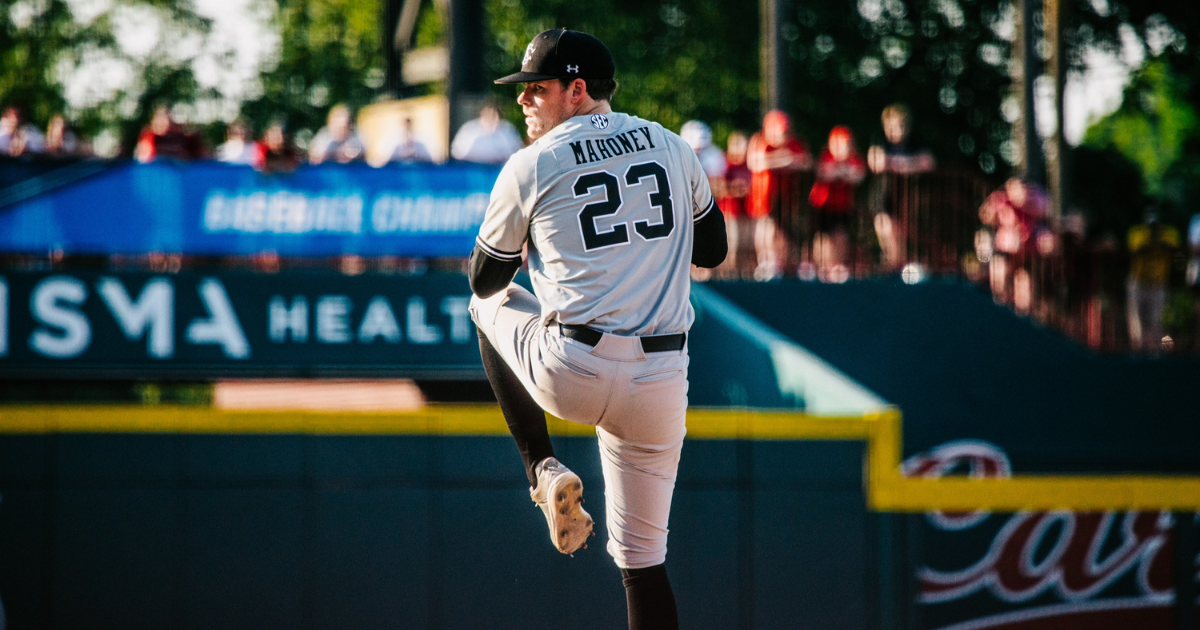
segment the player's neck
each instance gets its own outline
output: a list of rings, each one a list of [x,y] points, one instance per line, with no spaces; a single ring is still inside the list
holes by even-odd
[[[577,116],[582,116],[596,114],[610,114],[612,111],[609,101],[605,100],[594,100],[590,98],[586,98],[585,100],[581,101],[579,107],[572,117]]]

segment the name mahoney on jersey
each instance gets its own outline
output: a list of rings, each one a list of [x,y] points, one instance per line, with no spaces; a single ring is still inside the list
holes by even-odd
[[[616,134],[609,138],[597,139],[593,142],[592,138],[581,141],[569,142],[577,166],[603,160],[631,153],[639,152],[656,148],[651,136],[649,127],[640,127],[635,129]],[[643,136],[647,145],[643,145],[639,136]]]

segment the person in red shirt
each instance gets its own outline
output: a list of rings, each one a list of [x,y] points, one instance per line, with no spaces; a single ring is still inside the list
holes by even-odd
[[[787,249],[786,236],[777,229],[777,222],[790,223],[800,208],[799,174],[812,168],[811,156],[806,145],[792,134],[789,116],[781,110],[771,110],[764,118],[763,129],[751,138],[747,152],[747,165],[752,174],[747,213],[754,226],[754,240],[758,263],[754,276],[759,279],[767,279],[780,276]]]
[[[845,281],[849,275],[846,263],[849,224],[854,215],[856,186],[863,180],[866,170],[866,164],[854,148],[851,131],[847,127],[838,126],[831,131],[827,147],[822,153],[817,165],[816,180],[808,198],[815,214],[816,230],[813,247],[819,275],[823,280],[839,282]]]
[[[1050,199],[1040,186],[1013,176],[1003,187],[988,196],[979,210],[981,223],[991,229],[976,236],[990,252],[989,266],[994,297],[997,302],[1012,304],[1018,312],[1027,313],[1032,303],[1031,278],[1029,271],[1031,237],[1035,245],[1040,234],[1047,231],[1046,218]]]
[[[746,256],[747,250],[743,243],[751,233],[747,210],[748,197],[750,190],[752,175],[746,162],[748,138],[742,132],[732,132],[728,138],[725,156],[726,168],[717,202],[725,218],[728,242],[728,255],[725,263],[737,275],[741,275],[747,266]]]
[[[169,158],[183,160],[206,158],[207,151],[199,134],[187,130],[172,119],[170,107],[161,104],[155,110],[150,123],[142,130],[136,146],[135,157],[139,162],[147,163],[159,158]]]

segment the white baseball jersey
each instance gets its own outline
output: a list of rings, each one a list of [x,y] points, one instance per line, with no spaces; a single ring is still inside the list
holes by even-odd
[[[526,243],[532,285],[541,305],[543,322],[586,325],[600,331],[629,337],[687,332],[695,317],[689,300],[693,223],[716,209],[706,176],[693,150],[679,137],[655,123],[621,113],[582,115],[567,120],[509,159],[495,184],[477,242],[480,249],[501,260],[518,260]]]

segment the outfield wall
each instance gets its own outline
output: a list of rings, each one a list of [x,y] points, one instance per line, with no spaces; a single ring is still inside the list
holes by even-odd
[[[7,407],[0,423],[0,593],[13,628],[556,628],[568,616],[571,628],[614,628],[623,623],[623,596],[617,572],[600,543],[567,558],[551,549],[541,514],[529,501],[517,453],[494,406],[444,406],[406,414],[352,414],[227,412],[185,407]],[[1089,483],[1103,492],[1106,481],[1014,477],[1004,452],[983,442],[955,442],[908,459],[893,477],[901,425],[895,413],[840,418],[716,409],[691,411],[673,511],[669,565],[685,628],[1021,629],[1091,627],[1163,630],[1193,627],[1195,609],[1177,603],[1195,600],[1196,505],[1187,510],[885,513],[868,508],[907,495],[936,504],[941,483],[949,506],[961,501],[961,482],[967,481],[982,502],[1014,485],[1028,502],[1055,501],[1056,484]],[[552,420],[556,451],[584,478],[602,544],[605,524],[596,440],[587,427]],[[955,470],[972,473],[973,481],[941,477]]]
[[[1200,449],[1194,387],[1200,374],[1195,360],[1099,358],[1007,312],[961,284],[699,285],[692,294],[698,317],[689,342],[693,404],[736,408],[692,410],[673,517],[670,565],[687,628],[1046,629],[1196,629]],[[184,407],[8,407],[0,407],[0,594],[12,627],[231,628],[291,627],[488,628],[558,627],[560,615],[570,613],[573,627],[621,627],[623,599],[615,569],[599,545],[568,559],[551,551],[540,513],[529,503],[517,456],[494,407],[434,407],[412,414],[235,413]],[[100,285],[115,276],[130,300],[156,280],[171,281],[177,296],[194,276],[74,274],[90,293],[76,310],[120,352],[44,360],[58,369],[108,370],[115,355],[150,362],[151,319],[130,339]],[[6,375],[20,380],[38,327],[59,338],[70,332],[34,315],[32,298],[8,301]],[[595,440],[585,428],[555,421],[559,454],[599,489]],[[365,276],[338,280],[355,316],[382,290],[391,304],[417,284],[402,277]],[[268,301],[230,297],[239,322],[259,322],[247,337],[255,360],[272,356]],[[42,286],[48,274],[9,275],[10,288]],[[211,307],[175,310],[203,323],[217,317]],[[212,366],[233,361],[216,344],[206,344]],[[180,318],[171,337],[180,348],[193,321]],[[461,276],[431,284],[444,293],[463,290]],[[305,356],[335,356],[310,336]],[[602,495],[587,497],[603,533]],[[315,305],[324,293],[315,281],[305,288]],[[452,331],[453,318],[420,322]]]
[[[618,572],[604,550],[604,501],[595,438],[556,423],[555,449],[585,480],[587,505],[599,522],[597,543],[569,558],[553,551],[541,512],[529,501],[519,459],[497,411],[489,407],[439,411],[433,414],[347,416],[247,414],[110,408],[90,411],[94,428],[107,423],[108,433],[79,432],[89,413],[68,409],[10,409],[0,449],[0,591],[12,628],[602,628],[624,624],[624,597]],[[880,586],[875,555],[875,519],[867,513],[862,474],[864,432],[855,420],[806,421],[785,415],[768,435],[779,437],[789,424],[833,441],[731,439],[729,427],[744,426],[748,438],[757,430],[750,424],[702,413],[692,416],[693,437],[686,441],[672,516],[670,568],[685,628],[878,627]]]

